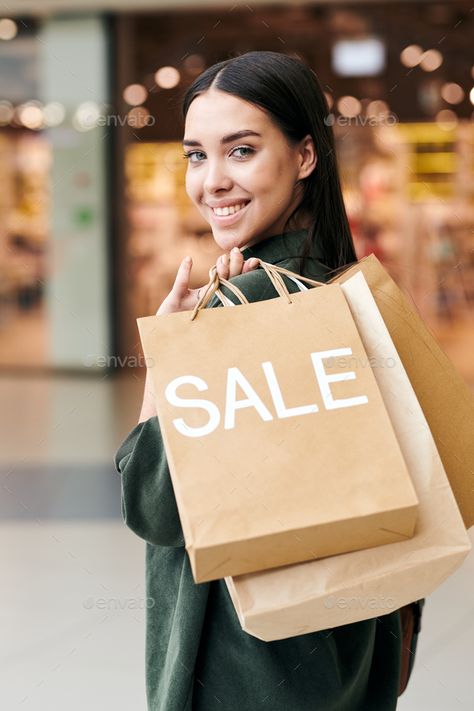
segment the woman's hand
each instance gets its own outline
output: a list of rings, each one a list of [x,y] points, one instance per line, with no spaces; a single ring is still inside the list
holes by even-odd
[[[200,292],[203,287],[199,289],[189,289],[189,283],[193,260],[187,256],[180,264],[172,290],[162,303],[156,314],[161,315],[186,310],[193,310],[200,297]],[[216,263],[217,271],[220,278],[228,279],[239,274],[251,271],[258,266],[258,259],[250,259],[245,262],[239,249],[235,247],[230,254],[230,258],[226,254],[219,257]],[[156,409],[151,372],[147,369],[142,407],[138,422],[142,422],[156,415]]]
[[[190,289],[189,285],[192,266],[192,259],[188,255],[181,263],[179,268],[171,291],[167,297],[165,298],[157,312],[157,315],[167,314],[179,311],[190,310],[194,308],[200,297],[202,286],[198,289]],[[230,253],[230,257],[226,254],[220,256],[216,262],[217,272],[220,278],[228,279],[234,276],[250,271],[258,266],[258,260],[254,259],[244,260],[239,248],[235,247]]]

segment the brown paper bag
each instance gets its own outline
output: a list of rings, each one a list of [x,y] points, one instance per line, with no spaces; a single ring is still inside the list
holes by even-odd
[[[373,253],[334,279],[333,283],[343,283],[360,270],[364,275],[426,417],[467,529],[474,525],[474,394],[460,376],[423,321],[411,299],[402,292]]]
[[[144,352],[152,376],[158,414],[182,527],[195,581],[200,582],[406,539],[413,534],[418,502],[391,423],[340,284],[322,285],[286,300],[287,292],[271,265],[264,266],[282,297],[232,308],[212,309],[201,308],[220,285],[214,266],[208,288],[195,310],[137,319]],[[332,367],[330,375],[325,368],[326,357],[351,355],[351,367]]]
[[[373,371],[383,396],[419,498],[419,514],[414,537],[402,542],[252,574],[226,578],[227,586],[243,629],[262,640],[270,641],[338,626],[386,614],[431,593],[442,581],[458,567],[470,549],[469,538],[425,417],[396,350],[362,273],[358,272],[342,285],[367,353],[374,364]]]

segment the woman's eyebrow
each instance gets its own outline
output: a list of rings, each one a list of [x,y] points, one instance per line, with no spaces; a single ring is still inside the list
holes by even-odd
[[[250,130],[242,130],[235,133],[222,137],[221,144],[225,144],[244,137],[249,136],[254,136],[261,137],[260,133]],[[201,146],[202,144],[198,141],[194,140],[184,139],[183,142],[183,146]]]

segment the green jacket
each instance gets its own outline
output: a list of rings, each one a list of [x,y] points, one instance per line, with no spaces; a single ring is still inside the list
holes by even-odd
[[[146,575],[147,597],[155,602],[147,608],[146,645],[146,688],[149,711],[256,711],[261,708],[276,711],[390,711],[396,708],[401,656],[401,624],[398,610],[371,620],[272,642],[264,642],[244,632],[241,628],[224,580],[195,584],[189,564],[157,417],[151,417],[130,432],[115,454],[115,465],[122,478],[122,514],[126,525],[146,542]],[[244,259],[255,256],[296,272],[306,231],[300,230],[273,236],[243,251]],[[277,297],[277,293],[262,269],[232,278],[251,302]],[[319,261],[321,257],[315,246],[303,275],[325,282],[328,269]],[[298,290],[294,282],[285,279],[290,292]],[[222,306],[214,296],[207,308]],[[223,287],[224,293],[236,303],[236,297]]]

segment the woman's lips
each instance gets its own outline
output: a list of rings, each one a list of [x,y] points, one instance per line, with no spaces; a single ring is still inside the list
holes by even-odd
[[[251,201],[249,201],[240,209],[236,212],[232,214],[223,216],[224,215],[217,215],[213,209],[209,208],[212,214],[212,219],[218,224],[224,226],[228,225],[233,224],[237,221],[246,210]]]

